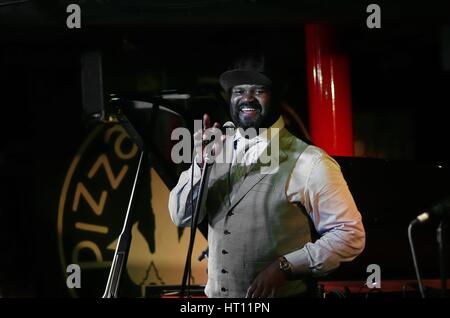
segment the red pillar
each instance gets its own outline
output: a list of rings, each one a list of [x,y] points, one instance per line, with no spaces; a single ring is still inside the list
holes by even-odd
[[[309,95],[309,123],[312,142],[332,155],[341,156],[353,156],[353,143],[351,97],[348,55],[340,50],[335,34],[331,26],[315,24],[305,25],[308,91]]]

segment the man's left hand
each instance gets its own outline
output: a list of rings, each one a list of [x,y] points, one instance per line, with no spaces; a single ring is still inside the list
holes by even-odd
[[[275,297],[277,292],[279,288],[283,285],[287,278],[287,274],[279,269],[279,261],[275,261],[265,269],[258,274],[250,286],[247,291],[246,298],[271,298]]]

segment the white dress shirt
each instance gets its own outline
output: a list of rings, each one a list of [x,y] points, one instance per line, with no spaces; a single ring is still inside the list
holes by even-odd
[[[365,233],[359,212],[337,162],[318,147],[309,145],[298,159],[285,187],[286,199],[293,204],[301,204],[309,215],[320,238],[314,242],[307,243],[303,247],[284,256],[292,265],[294,274],[311,273],[317,276],[322,276],[337,268],[341,262],[350,261],[360,254],[365,245]],[[233,161],[232,166],[236,164],[239,153],[243,155],[243,161],[247,166],[255,163],[276,133],[262,133],[249,140],[241,136],[237,129],[234,138],[236,145],[236,150],[233,154]],[[191,168],[183,172],[176,187],[170,192],[169,211],[174,222],[180,215],[184,215],[184,206],[190,191],[192,167],[194,167],[193,185],[201,179],[201,170],[195,163]],[[276,132],[284,127],[284,122],[281,116],[271,128],[277,128]]]

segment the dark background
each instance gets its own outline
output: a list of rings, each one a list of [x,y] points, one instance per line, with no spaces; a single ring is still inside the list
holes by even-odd
[[[0,5],[0,107],[1,111],[0,168],[1,195],[0,208],[0,293],[6,296],[56,296],[65,294],[56,248],[55,211],[62,182],[70,161],[87,134],[81,103],[80,60],[82,53],[99,49],[103,54],[104,93],[152,95],[166,89],[197,93],[212,92],[220,94],[217,77],[240,51],[259,46],[273,57],[278,74],[283,80],[285,98],[308,125],[304,23],[333,23],[350,58],[355,153],[359,158],[352,161],[342,158],[340,162],[364,218],[368,236],[368,248],[353,266],[381,262],[387,278],[414,277],[406,239],[406,226],[413,217],[449,193],[448,119],[447,110],[450,105],[450,11],[444,2],[377,2],[382,8],[382,29],[368,29],[365,24],[367,2],[345,1],[93,1],[79,2],[82,9],[82,29],[70,30],[65,27],[66,5],[74,1],[30,1],[14,4],[1,0]],[[425,277],[438,277],[433,226],[423,228],[420,252]],[[350,270],[335,278],[365,280],[365,271],[360,269],[357,275]],[[200,114],[199,109],[188,109],[193,114]]]

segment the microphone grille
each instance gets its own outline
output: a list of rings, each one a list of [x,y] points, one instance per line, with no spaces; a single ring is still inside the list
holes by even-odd
[[[226,121],[222,127],[224,129],[231,128],[235,128],[235,124],[231,121],[227,121],[227,123]]]

